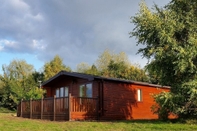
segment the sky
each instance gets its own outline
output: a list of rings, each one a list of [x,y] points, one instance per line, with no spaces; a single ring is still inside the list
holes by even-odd
[[[15,59],[20,60],[25,60],[28,64],[32,64],[37,71],[41,71],[45,63],[53,59],[55,55],[59,55],[63,60],[64,64],[68,66],[73,70],[75,70],[78,64],[82,62],[88,63],[90,66],[97,61],[98,56],[102,54],[105,49],[108,49],[116,53],[125,52],[128,56],[131,63],[138,64],[142,67],[146,66],[147,60],[142,58],[141,54],[136,54],[140,47],[136,45],[136,38],[129,38],[129,32],[133,31],[134,25],[130,23],[130,17],[135,15],[139,10],[139,4],[141,0],[67,0],[0,0],[0,74],[3,73],[1,69],[2,65],[9,65],[10,62]],[[162,7],[167,4],[170,0],[144,0],[149,7],[152,7],[154,3]]]

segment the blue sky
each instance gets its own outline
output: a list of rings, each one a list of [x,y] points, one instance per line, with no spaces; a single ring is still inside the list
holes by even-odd
[[[82,0],[84,1],[76,0],[0,0],[0,55],[0,67],[5,64],[8,65],[13,59],[24,60],[33,65],[37,71],[40,71],[45,63],[51,60],[55,55],[59,55],[63,60],[64,64],[71,67],[74,70],[79,63],[84,62],[92,65],[98,57],[105,49],[109,49],[117,53],[124,51],[129,57],[131,63],[138,63],[142,67],[146,64],[147,60],[142,58],[140,54],[136,55],[138,49],[135,38],[129,38],[129,33],[134,27],[130,22],[130,17],[135,15],[138,12],[140,0],[126,0],[122,1],[118,0]],[[155,3],[161,7],[169,3],[169,0],[144,0],[150,8]],[[3,72],[0,68],[0,74]]]

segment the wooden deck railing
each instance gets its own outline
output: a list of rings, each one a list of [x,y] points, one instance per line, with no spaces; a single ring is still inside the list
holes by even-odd
[[[97,98],[92,98],[78,97],[74,97],[72,98],[71,111],[74,112],[94,112],[98,109],[96,109],[97,105]]]
[[[56,98],[55,96],[52,98],[46,98],[38,100],[21,100],[21,101],[18,106],[17,111],[17,116],[23,117],[26,118],[39,119],[58,120],[69,120],[73,119],[70,117],[72,117],[71,113],[73,114],[81,112],[83,112],[83,115],[93,115],[94,117],[97,116],[98,110],[98,99],[96,98],[75,97],[72,97],[70,94],[69,97],[64,97]]]

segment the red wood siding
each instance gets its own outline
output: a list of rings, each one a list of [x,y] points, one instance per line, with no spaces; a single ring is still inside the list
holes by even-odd
[[[46,97],[51,97],[52,93],[51,89],[52,88],[48,87],[43,88],[46,90]]]
[[[169,91],[169,89],[159,88],[142,85],[131,84],[114,82],[108,81],[107,83],[105,80],[104,85],[104,113],[102,117],[101,115],[101,119],[107,119],[111,120],[122,119],[130,120],[131,119],[156,119],[159,117],[158,116],[152,113],[151,110],[151,106],[154,104],[153,99],[151,96],[154,92],[154,94],[158,93],[162,91]],[[141,89],[142,91],[142,102],[137,102],[137,89]]]
[[[142,101],[140,102],[136,102],[136,106],[133,106],[132,110],[133,112],[133,119],[158,119],[158,115],[152,113],[151,108],[151,106],[155,104],[155,103],[152,96],[153,94],[157,94],[163,92],[161,91],[169,92],[169,89],[165,88],[160,88],[148,86],[138,85],[133,84],[135,85],[130,86],[136,91],[138,90],[136,89],[141,89],[142,91]],[[135,98],[137,99],[137,91],[135,94]]]
[[[72,96],[79,97],[79,86],[82,84],[92,83],[93,95],[94,98],[97,97],[99,98],[98,105],[99,112],[99,116],[101,120],[114,120],[121,119],[125,120],[138,119],[156,119],[159,117],[151,112],[151,107],[154,103],[153,99],[151,95],[159,93],[163,91],[167,92],[171,89],[167,88],[159,88],[147,85],[144,85],[129,83],[120,82],[107,80],[102,81],[101,79],[97,79],[93,81],[89,81],[89,80],[72,77],[66,76],[62,76],[47,84],[47,87],[43,87],[47,90],[47,97],[53,97],[57,88],[67,86],[69,87],[69,92]],[[78,113],[73,113],[71,114],[74,120],[75,119],[87,119],[87,115],[84,115],[84,112],[76,112]],[[140,89],[142,92],[142,101],[138,102],[137,99],[137,89]]]
[[[96,98],[98,95],[98,91],[99,85],[97,81],[90,81],[83,79],[77,79],[75,78],[74,82],[73,79],[69,78],[65,78],[67,79],[61,79],[61,80],[56,82],[55,86],[53,85],[50,87],[44,87],[47,91],[47,97],[53,97],[56,93],[56,89],[60,87],[68,86],[69,88],[69,94],[70,92],[72,96],[79,97],[79,89],[80,85],[90,83],[92,83],[92,91],[93,95],[92,93],[93,98]],[[71,116],[72,120],[81,120],[92,119],[96,119],[96,117],[97,115],[85,112],[71,112]]]
[[[75,78],[74,82],[73,79],[69,78],[64,79],[66,80],[62,79],[58,81],[57,81],[55,85],[51,85],[50,87],[44,87],[45,90],[46,88],[46,95],[47,93],[46,97],[53,97],[56,93],[56,89],[62,87],[66,86],[69,87],[69,94],[70,92],[72,96],[80,97],[79,96],[79,86],[83,84],[90,83],[92,83],[93,97],[97,97],[98,95],[98,82],[96,81],[90,81],[83,79],[77,79]]]

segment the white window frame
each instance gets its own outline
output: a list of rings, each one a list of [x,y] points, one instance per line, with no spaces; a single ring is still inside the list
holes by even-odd
[[[142,89],[137,89],[137,100],[138,102],[142,102],[143,99],[142,94]]]

